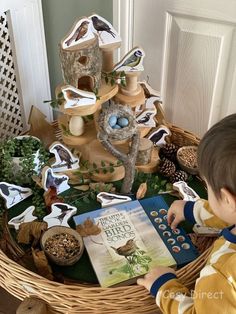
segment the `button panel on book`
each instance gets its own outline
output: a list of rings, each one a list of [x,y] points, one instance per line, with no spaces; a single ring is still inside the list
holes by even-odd
[[[140,202],[149,218],[168,249],[172,255],[176,262],[178,267],[182,266],[192,261],[197,258],[199,254],[197,250],[191,241],[189,237],[183,229],[179,227],[174,230],[171,229],[167,222],[167,216],[168,206],[162,197],[154,197],[152,198],[140,200]]]

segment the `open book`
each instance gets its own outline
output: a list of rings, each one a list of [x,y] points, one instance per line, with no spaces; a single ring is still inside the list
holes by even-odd
[[[74,220],[77,226],[77,229],[84,238],[84,243],[101,287],[115,286],[134,283],[138,277],[143,275],[156,266],[169,266],[174,267],[179,264],[176,255],[184,255],[184,263],[186,263],[186,254],[189,250],[191,256],[187,256],[187,263],[197,256],[190,241],[181,229],[177,229],[178,234],[173,233],[167,225],[166,219],[166,215],[168,207],[162,197],[159,196],[138,201],[137,200],[105,208],[99,209],[80,215],[74,216]]]

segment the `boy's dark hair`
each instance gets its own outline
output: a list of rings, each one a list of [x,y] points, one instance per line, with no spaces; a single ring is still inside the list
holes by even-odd
[[[236,196],[236,114],[233,114],[226,117],[211,127],[204,136],[200,142],[198,150],[198,165],[201,176],[205,178],[215,195],[219,200],[220,196],[220,192],[221,188],[225,188],[229,191]]]

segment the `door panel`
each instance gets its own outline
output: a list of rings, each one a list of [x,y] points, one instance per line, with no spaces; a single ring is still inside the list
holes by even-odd
[[[113,1],[117,6],[121,5],[124,16],[129,12],[129,20],[131,19],[132,30],[129,21],[129,33],[126,32],[125,42],[123,46],[126,50],[132,46],[141,45],[147,54],[144,60],[145,70],[143,74],[143,78],[149,77],[149,81],[152,87],[160,91],[167,120],[200,136],[213,124],[225,116],[236,111],[236,1],[228,0],[226,5],[222,0],[147,0],[127,0],[126,5],[121,1]],[[124,18],[118,18],[118,25],[122,36],[126,29]]]

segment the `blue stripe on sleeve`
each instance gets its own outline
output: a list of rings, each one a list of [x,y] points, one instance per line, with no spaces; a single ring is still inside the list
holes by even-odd
[[[185,204],[184,209],[184,213],[185,219],[194,224],[196,223],[196,221],[193,214],[193,209],[195,202],[189,201],[188,200]]]
[[[151,287],[150,292],[152,296],[156,297],[157,293],[161,286],[167,282],[168,281],[172,279],[173,279],[177,278],[175,274],[171,273],[166,273],[162,275],[157,279],[155,280]]]

